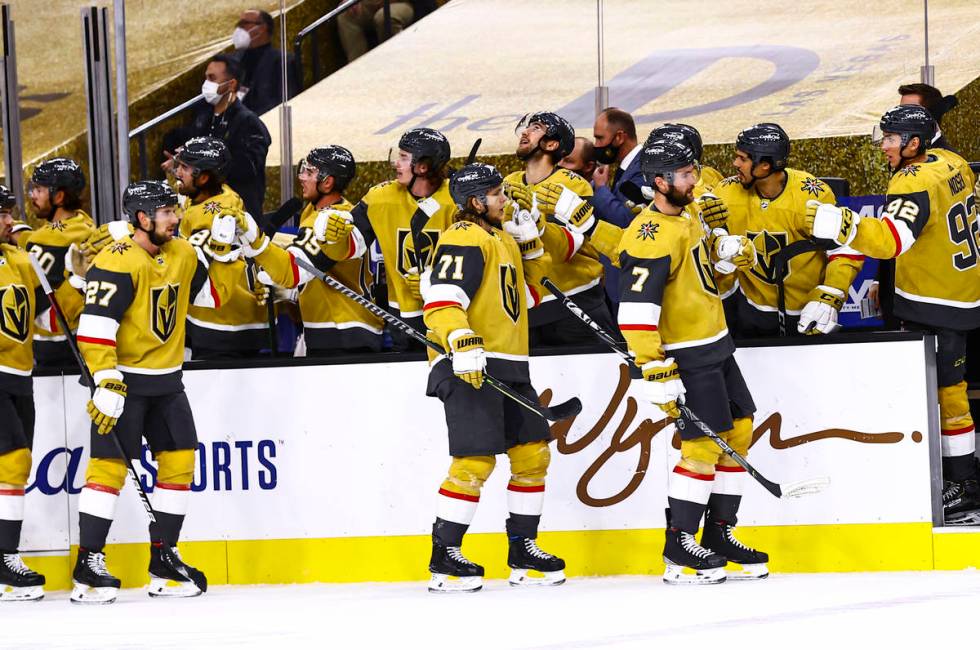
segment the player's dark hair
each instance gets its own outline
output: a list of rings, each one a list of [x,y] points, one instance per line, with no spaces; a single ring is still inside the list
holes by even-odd
[[[217,62],[224,63],[228,77],[237,81],[241,82],[241,70],[239,62],[235,58],[230,55],[222,53],[218,53],[210,58],[209,62]]]
[[[911,84],[903,84],[898,89],[899,96],[918,95],[921,99],[920,104],[929,111],[935,121],[939,124],[943,116],[950,110],[958,105],[958,100],[954,95],[945,96],[936,88],[930,85],[922,83],[913,83]]]
[[[621,109],[614,107],[610,107],[603,110],[601,114],[605,116],[608,123],[615,131],[622,130],[632,141],[637,139],[636,129],[634,120],[629,113]]]

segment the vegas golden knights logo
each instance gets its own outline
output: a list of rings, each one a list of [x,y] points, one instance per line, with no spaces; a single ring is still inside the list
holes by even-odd
[[[775,258],[780,251],[787,246],[788,240],[787,233],[783,232],[771,233],[767,231],[757,232],[747,231],[746,235],[754,244],[757,251],[757,263],[751,270],[752,274],[768,284],[776,284],[777,280],[775,276],[776,271]]]
[[[8,337],[23,344],[28,338],[30,321],[29,306],[29,297],[27,289],[21,285],[7,285],[0,288],[0,331]]]
[[[409,275],[411,268],[416,273],[420,273],[430,265],[430,257],[435,248],[441,233],[440,230],[423,229],[419,233],[418,241],[413,241],[414,250],[410,250],[408,246],[409,230],[400,227],[397,231],[397,249],[398,253],[397,270],[403,276]]]
[[[166,342],[174,331],[177,320],[177,305],[179,284],[168,284],[161,287],[151,288],[151,304],[150,325],[152,333],[162,342]]]
[[[516,268],[510,264],[501,264],[499,268],[499,280],[503,309],[516,324],[520,316],[520,299],[519,288],[517,284],[517,275]]]

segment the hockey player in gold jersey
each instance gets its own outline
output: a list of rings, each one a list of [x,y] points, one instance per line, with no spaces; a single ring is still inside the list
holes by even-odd
[[[433,357],[426,394],[440,398],[445,408],[451,460],[449,471],[439,490],[437,516],[433,526],[430,591],[475,591],[482,587],[483,568],[461,554],[462,539],[476,511],[483,485],[494,468],[497,454],[508,453],[512,473],[507,491],[510,581],[513,585],[536,584],[555,585],[564,582],[565,561],[539,549],[536,540],[543,504],[546,475],[550,461],[549,424],[482,384],[484,370],[537,403],[538,396],[530,382],[528,363],[528,307],[534,304],[541,290],[538,283],[547,271],[549,258],[540,241],[535,217],[512,206],[506,209],[500,173],[491,165],[468,164],[451,178],[451,192],[459,208],[458,221],[443,234],[435,251],[431,268],[422,279],[425,319],[430,337],[452,353],[451,358]],[[529,571],[542,572],[542,577],[533,578]],[[511,232],[524,242],[520,247]]]
[[[847,209],[814,203],[809,206],[808,217],[814,237],[830,239],[879,259],[896,258],[894,312],[906,327],[934,332],[938,338],[937,365],[944,481],[943,499],[946,523],[980,524],[980,501],[974,467],[975,429],[967,398],[966,369],[966,333],[980,325],[980,240],[976,202],[972,189],[975,179],[968,166],[953,152],[926,149],[936,134],[936,125],[929,112],[917,105],[901,105],[886,112],[880,120],[876,137],[892,171],[881,219],[863,218]]]
[[[525,116],[516,127],[519,138],[516,154],[525,164],[525,170],[511,173],[505,179],[507,191],[525,211],[536,207],[542,216],[539,225],[543,245],[551,260],[550,278],[566,295],[575,296],[576,303],[588,311],[600,326],[613,328],[602,285],[603,268],[597,251],[580,235],[551,221],[557,204],[560,210],[567,203],[573,202],[591,207],[592,188],[588,181],[575,173],[557,166],[559,161],[573,150],[575,134],[573,127],[563,117],[551,112],[537,112]],[[593,334],[578,319],[568,313],[552,295],[546,292],[541,304],[530,311],[531,345],[558,345],[572,343],[591,342]]]
[[[733,235],[744,235],[752,240],[758,253],[758,262],[753,268],[737,271],[739,290],[732,298],[736,301],[736,321],[733,325],[736,333],[743,336],[775,335],[779,330],[779,313],[776,255],[789,246],[806,238],[805,218],[807,201],[814,200],[832,205],[835,201],[833,193],[826,184],[809,174],[786,166],[790,150],[790,140],[783,129],[772,123],[761,123],[743,130],[737,137],[734,164],[739,173],[720,182],[712,192],[727,206],[728,215],[726,228]],[[843,249],[834,251],[814,250],[797,255],[790,260],[784,281],[786,322],[789,329],[808,334],[830,333],[837,329],[838,313],[846,300],[849,288],[863,264],[863,257],[852,250]]]
[[[414,128],[403,134],[393,155],[396,179],[373,186],[348,215],[339,211],[331,213],[325,232],[330,233],[324,251],[332,259],[341,261],[366,255],[376,240],[384,257],[389,306],[405,321],[417,328],[422,327],[422,302],[418,286],[420,275],[431,261],[429,257],[437,242],[441,232],[451,225],[456,208],[450,196],[445,169],[450,157],[450,144],[442,133],[430,128]],[[420,349],[420,345],[395,329],[392,333],[395,349]]]
[[[337,241],[343,238],[339,232],[328,231],[327,224],[331,222],[345,228],[352,222],[351,204],[341,195],[356,174],[355,160],[349,150],[336,144],[312,149],[300,164],[298,180],[303,198],[307,203],[300,217],[300,229],[285,251],[271,246],[256,258],[264,269],[259,275],[260,279],[287,289],[299,288],[298,301],[303,321],[306,356],[319,357],[355,352],[375,352],[381,349],[382,322],[376,316],[321,282],[294,262],[294,258],[301,258],[367,298],[372,280],[368,255],[363,255],[337,262],[325,253],[323,247],[328,238]]]
[[[18,552],[25,507],[25,491],[30,473],[35,414],[32,375],[33,360],[32,341],[33,320],[39,298],[44,299],[27,253],[15,245],[12,235],[16,202],[13,192],[0,185],[0,602],[38,600],[44,596],[45,577],[27,568]]]
[[[211,278],[222,277],[222,282],[235,288],[220,310],[190,305],[187,317],[187,336],[193,359],[220,359],[257,357],[261,348],[269,346],[267,309],[264,305],[266,290],[257,283],[255,265],[243,259],[237,245],[215,250],[208,245],[212,223],[217,215],[244,209],[241,197],[224,183],[226,169],[230,161],[230,153],[225,143],[219,138],[205,136],[189,139],[174,157],[173,171],[177,179],[177,190],[184,198],[180,224],[181,235],[203,250],[209,259]]]
[[[725,581],[727,561],[743,566],[730,577],[765,578],[768,555],[739,543],[733,535],[746,472],[681,415],[676,403],[684,403],[744,457],[751,443],[755,405],[734,358],[734,345],[728,330],[712,270],[719,249],[733,248],[736,255],[752,255],[751,243],[743,236],[726,236],[709,249],[708,232],[691,208],[696,177],[694,152],[680,141],[660,140],[649,144],[641,153],[641,168],[648,185],[655,189],[654,201],[626,229],[619,245],[620,282],[619,327],[642,375],[641,394],[676,420],[681,440],[681,459],[668,478],[667,532],[663,558],[667,566],[664,579],[668,583],[696,582],[711,583]],[[702,517],[706,520],[700,546],[695,538]],[[695,576],[682,573],[684,567],[695,569]]]
[[[696,173],[698,178],[694,191],[694,199],[700,199],[703,195],[712,191],[715,186],[723,180],[723,175],[716,169],[710,166],[702,164],[703,150],[703,143],[700,133],[695,127],[680,123],[667,123],[653,129],[647,138],[645,145],[661,139],[679,141],[691,148],[696,160]]]
[[[127,474],[127,464],[106,434],[114,428],[129,455],[136,456],[145,437],[159,466],[151,499],[158,520],[150,526],[150,596],[193,596],[202,593],[195,583],[168,567],[161,557],[164,546],[175,551],[188,503],[195,464],[197,438],[192,413],[181,383],[185,322],[189,304],[219,308],[230,287],[210,282],[207,256],[185,240],[174,238],[178,224],[176,193],[159,181],[142,181],[129,185],[123,196],[123,207],[135,227],[135,233],[108,245],[96,256],[86,275],[85,304],[78,328],[78,346],[97,386],[87,409],[93,421],[89,462],[79,500],[79,553],[74,571],[73,602],[112,603],[121,582],[107,571],[103,548],[113,519],[117,499]],[[197,572],[185,564],[185,571]]]
[[[79,290],[68,281],[73,273],[70,267],[69,248],[80,246],[96,228],[90,216],[83,211],[80,197],[86,183],[81,169],[75,161],[67,158],[55,158],[38,164],[32,175],[29,195],[35,214],[45,222],[41,227],[24,235],[23,247],[37,257],[53,289],[70,327],[76,329],[82,308],[82,299]],[[53,312],[44,305],[40,305],[34,334],[36,363],[40,367],[56,367],[73,366],[74,360],[64,334],[60,330]]]

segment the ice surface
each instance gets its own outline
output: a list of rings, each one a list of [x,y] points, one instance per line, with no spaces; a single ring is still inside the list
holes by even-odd
[[[968,623],[980,608],[980,573],[975,571],[775,575],[768,580],[707,586],[667,586],[657,577],[579,578],[553,588],[512,588],[502,581],[489,581],[481,593],[428,595],[425,583],[262,586],[217,586],[200,598],[181,600],[149,599],[143,590],[124,590],[113,606],[71,606],[67,592],[50,593],[39,603],[7,603],[0,605],[0,648],[98,648],[263,648],[430,648],[491,649],[652,648],[661,641],[675,641],[685,647],[703,648],[713,641],[726,648],[806,648],[838,642],[842,648],[902,646],[948,644],[958,637],[972,642],[975,633]]]

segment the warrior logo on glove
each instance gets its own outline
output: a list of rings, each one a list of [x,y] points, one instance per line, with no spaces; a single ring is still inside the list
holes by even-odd
[[[179,284],[168,284],[161,287],[151,288],[151,320],[150,327],[155,336],[162,342],[166,342],[174,331],[177,319],[177,303]]]
[[[0,332],[19,343],[25,342],[29,332],[29,324],[28,293],[26,288],[21,285],[8,285],[0,288]]]

